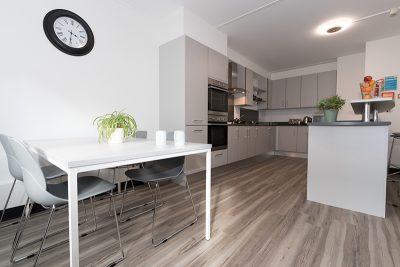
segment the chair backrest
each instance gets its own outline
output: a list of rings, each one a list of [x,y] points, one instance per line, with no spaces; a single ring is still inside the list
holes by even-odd
[[[35,160],[23,143],[13,138],[9,138],[10,145],[14,151],[17,161],[22,171],[25,191],[29,198],[36,203],[43,205],[53,205],[58,198],[47,192],[46,180],[39,165]]]
[[[2,134],[0,134],[0,142],[2,145],[5,151],[8,163],[8,168],[11,175],[16,179],[21,181],[23,180],[23,176],[22,171],[19,165],[14,151],[9,141],[10,137]]]
[[[140,138],[145,139],[147,138],[147,131],[137,131],[135,135],[136,138]]]
[[[154,169],[161,173],[162,172],[165,176],[170,177],[176,177],[183,173],[184,169],[185,156],[181,156],[179,157],[171,158],[155,161],[152,167]]]

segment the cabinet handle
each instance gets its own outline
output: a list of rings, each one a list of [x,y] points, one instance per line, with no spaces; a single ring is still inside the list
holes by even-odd
[[[195,132],[203,132],[203,130],[201,129],[196,129],[191,131]]]
[[[192,122],[203,122],[203,120],[202,120],[194,119],[196,120],[192,120]]]
[[[217,154],[216,153],[215,157],[219,157],[224,155],[221,153]]]

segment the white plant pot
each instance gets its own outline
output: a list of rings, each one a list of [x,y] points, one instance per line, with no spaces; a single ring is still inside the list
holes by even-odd
[[[123,143],[124,139],[124,132],[123,128],[116,128],[108,140],[108,143],[112,144],[119,143]]]

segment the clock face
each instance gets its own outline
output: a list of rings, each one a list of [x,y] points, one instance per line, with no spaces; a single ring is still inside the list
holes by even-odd
[[[78,15],[70,11],[62,9],[54,9],[56,10],[49,11],[44,18],[43,23],[43,28],[47,38],[59,50],[67,54],[75,56],[82,56],[87,54],[94,48],[94,36],[92,31],[88,24]]]
[[[54,31],[58,39],[62,41],[66,45],[73,48],[80,48],[84,47],[87,43],[87,35],[86,31],[80,23],[74,19],[66,16],[62,16],[57,18],[54,22]]]

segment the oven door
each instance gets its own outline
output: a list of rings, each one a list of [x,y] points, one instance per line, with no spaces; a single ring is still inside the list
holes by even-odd
[[[210,85],[209,84],[208,91],[208,110],[213,112],[217,112],[226,113],[227,115],[228,109],[228,91],[221,88]]]
[[[228,127],[225,123],[225,125],[209,125],[208,128],[208,144],[212,144],[212,151],[220,150],[228,148],[227,147],[227,133]]]

